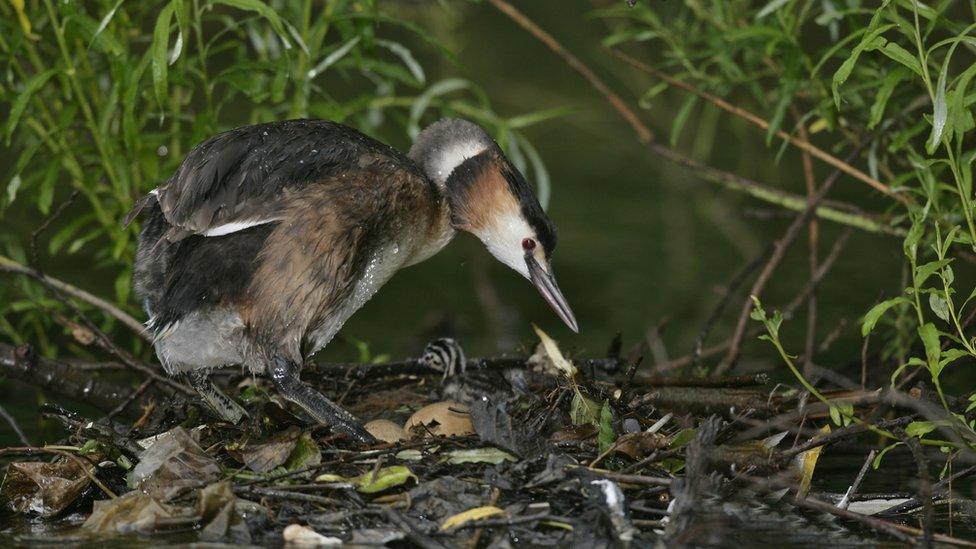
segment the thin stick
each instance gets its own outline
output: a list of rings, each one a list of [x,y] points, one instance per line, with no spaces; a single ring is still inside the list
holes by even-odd
[[[64,211],[68,207],[72,204],[79,194],[79,189],[74,189],[67,199],[62,202],[55,211],[48,216],[39,227],[32,231],[30,239],[30,265],[36,269],[39,269],[39,262],[37,248],[37,241],[39,237]]]
[[[738,271],[729,283],[724,294],[709,316],[696,341],[692,355],[692,365],[696,367],[701,366],[703,346],[715,323],[724,312],[731,300],[747,277],[757,269],[773,250],[773,246],[767,246],[762,252]]]
[[[797,308],[804,302],[815,285],[820,283],[830,271],[843,250],[850,236],[850,228],[835,241],[831,250],[819,267],[816,276],[811,279],[783,309],[784,318],[789,319]],[[717,355],[727,350],[731,345],[733,339],[730,338],[723,342],[703,349],[701,355],[706,358]],[[690,354],[672,360],[667,364],[667,369],[673,369],[686,366],[692,362],[694,356]],[[749,334],[758,333],[758,329],[752,329]]]
[[[774,272],[785,256],[786,252],[799,235],[802,228],[809,220],[814,209],[830,190],[841,174],[841,170],[835,170],[827,178],[815,194],[809,197],[806,209],[796,216],[783,235],[775,244],[775,248],[771,256],[755,281],[746,299],[744,299],[730,347],[723,361],[716,367],[715,374],[723,373],[733,366],[738,358],[741,343],[744,336],[750,313],[753,307],[752,296],[759,297],[762,293]],[[865,140],[849,153],[848,158],[856,157],[869,140]]]
[[[148,378],[131,392],[127,398],[109,412],[105,417],[106,419],[110,420],[124,411],[127,407],[144,394],[155,381],[153,378]]]
[[[817,318],[817,286],[815,283],[807,301],[807,319],[803,371],[805,376],[809,377],[812,373],[812,368],[815,350]],[[819,224],[816,217],[812,217],[808,224],[808,263],[811,280],[817,271],[818,257]],[[811,155],[808,150],[802,149],[801,158],[808,201],[812,199],[816,191],[816,184]],[[792,113],[797,122],[797,130],[800,137],[804,142],[809,142],[809,136],[804,123],[795,105],[791,105]]]
[[[0,416],[11,426],[18,438],[24,446],[33,446],[23,431],[14,417],[0,404]]]
[[[760,117],[742,108],[735,106],[720,98],[700,90],[692,85],[673,77],[615,49],[607,49],[610,53],[638,70],[659,78],[671,85],[682,89],[696,95],[720,108],[737,116],[749,122],[763,130],[769,130],[769,123]],[[839,159],[811,144],[804,138],[798,138],[778,129],[775,134],[808,154],[817,158],[837,169],[865,183],[879,191],[906,204],[910,204],[910,200],[907,196],[894,192],[891,188],[853,166],[847,161]]]
[[[924,456],[921,445],[917,438],[907,436],[902,428],[895,431],[910,450],[916,463],[918,475],[918,485],[917,498],[923,503],[922,523],[923,537],[921,545],[929,549],[932,544],[932,525],[934,518],[934,509],[932,499],[932,485],[928,468],[928,463]]]
[[[976,475],[976,464],[953,474],[943,479],[932,486],[932,492],[933,496],[940,495],[948,490],[942,488],[950,487],[953,482]],[[909,500],[880,512],[876,515],[883,516],[891,516],[906,512],[914,509],[921,505],[917,495]]]
[[[562,58],[572,68],[586,79],[593,88],[600,92],[613,107],[630,125],[642,143],[650,143],[653,139],[653,133],[626,104],[620,97],[609,88],[591,69],[559,43],[556,39],[537,25],[516,8],[504,0],[489,0],[491,4],[546,45],[551,50]]]
[[[46,286],[78,299],[92,306],[117,319],[146,341],[150,341],[150,338],[142,324],[130,315],[107,301],[68,283],[49,276],[4,256],[0,255],[0,271],[29,276],[37,280]]]
[[[640,141],[652,153],[695,172],[701,178],[780,206],[797,211],[803,210],[805,202],[803,198],[762,184],[738,175],[711,167],[664,146],[653,142],[653,133],[625,103],[590,69],[553,37],[505,0],[489,0],[496,8],[526,30],[564,60],[572,68],[587,80],[590,85],[604,96],[617,113],[630,125]],[[871,232],[883,233],[904,236],[904,230],[887,226],[865,215],[851,213],[827,207],[818,207],[815,212],[817,216]]]
[[[848,509],[851,499],[859,489],[868,471],[869,467],[873,461],[878,451],[872,449],[868,454],[852,485],[847,490],[840,502],[838,502],[837,507],[844,510]]]
[[[607,470],[584,467],[584,466],[570,464],[565,466],[567,469],[576,470],[583,470],[601,477],[609,479],[619,483],[649,486],[670,486],[672,482],[671,478],[644,476],[644,475],[622,474]]]

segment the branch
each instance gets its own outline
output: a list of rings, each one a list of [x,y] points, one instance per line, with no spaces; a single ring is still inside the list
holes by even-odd
[[[803,211],[807,201],[802,197],[776,189],[737,175],[708,166],[671,149],[653,142],[653,134],[632,109],[624,102],[588,67],[553,37],[505,0],[489,0],[491,4],[543,43],[583,77],[595,89],[603,95],[614,109],[632,128],[641,144],[645,145],[653,154],[694,171],[702,178],[730,189],[747,193],[751,196],[795,211]],[[865,230],[870,232],[903,235],[903,231],[888,226],[868,216],[844,211],[821,205],[814,212],[818,217]]]
[[[29,276],[49,287],[78,299],[92,306],[117,319],[145,340],[150,340],[143,324],[121,309],[109,302],[71,284],[49,276],[27,266],[21,264],[7,257],[0,255],[0,271]]]
[[[88,371],[58,360],[35,356],[34,351],[29,345],[13,346],[0,343],[0,376],[18,380],[32,386],[38,387],[66,398],[86,403],[101,410],[109,411],[127,400],[132,392],[132,387],[94,376]],[[140,403],[145,403],[149,397],[141,394]]]
[[[683,89],[711,103],[716,106],[741,118],[764,130],[769,130],[769,122],[749,111],[733,105],[722,99],[701,90],[688,83],[673,77],[615,49],[607,49],[610,53],[635,68],[641,71],[663,80],[670,85]],[[873,188],[905,204],[909,204],[910,200],[907,196],[893,192],[891,188],[853,166],[849,162],[841,160],[806,141],[781,130],[777,130],[775,134],[798,148],[843,172],[866,183]]]

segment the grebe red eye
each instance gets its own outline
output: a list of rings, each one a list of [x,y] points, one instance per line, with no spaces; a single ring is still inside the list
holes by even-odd
[[[536,241],[531,238],[526,238],[522,240],[522,247],[526,252],[530,252],[534,250],[536,246]]]

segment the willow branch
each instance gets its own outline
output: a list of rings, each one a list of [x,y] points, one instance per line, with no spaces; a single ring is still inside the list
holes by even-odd
[[[150,341],[144,325],[127,313],[111,303],[71,284],[52,277],[34,269],[19,263],[7,257],[0,255],[0,271],[28,276],[37,280],[43,284],[86,303],[117,319],[145,340]]]
[[[699,89],[692,85],[644,63],[615,49],[608,49],[610,53],[636,69],[660,79],[672,86],[680,88],[693,94],[718,107],[747,121],[765,131],[769,130],[769,123],[764,119],[747,110],[729,103],[723,99],[712,95]],[[867,184],[873,188],[907,205],[911,201],[907,196],[895,192],[888,186],[853,166],[848,162],[840,159],[815,146],[806,140],[792,135],[782,130],[776,130],[775,135],[814,157],[843,172]]]
[[[738,175],[711,167],[653,141],[653,132],[617,94],[585,64],[551,35],[541,28],[516,8],[504,0],[488,0],[491,4],[540,41],[561,58],[596,90],[603,95],[610,105],[630,126],[637,135],[639,141],[653,154],[694,171],[701,178],[733,190],[745,193],[755,198],[796,211],[802,211],[806,206],[805,198],[772,188]],[[903,235],[903,231],[890,227],[870,217],[821,205],[814,212],[818,217],[871,232]]]

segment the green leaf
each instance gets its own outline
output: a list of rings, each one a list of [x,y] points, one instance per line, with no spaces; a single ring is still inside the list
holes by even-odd
[[[668,447],[670,449],[680,448],[688,444],[692,440],[694,439],[697,434],[697,430],[692,428],[684,428],[676,433],[669,442]]]
[[[936,315],[936,316],[944,321],[948,322],[950,316],[947,301],[935,292],[929,293],[929,306]]]
[[[407,467],[402,465],[393,465],[395,466],[383,467],[374,473],[370,471],[351,480],[359,492],[371,494],[381,492],[405,484],[411,480],[417,481],[418,477]]]
[[[175,10],[175,3],[181,0],[172,0],[160,13],[157,19],[150,48],[152,61],[151,63],[155,97],[161,110],[160,118],[164,117],[168,83],[168,62],[167,55],[171,21]]]
[[[22,179],[20,173],[14,175],[8,183],[6,190],[7,198],[7,203],[8,205],[14,201],[16,197],[18,191],[22,183]]]
[[[891,308],[900,304],[911,303],[909,299],[903,296],[899,296],[882,302],[871,308],[865,315],[862,324],[862,337],[865,337],[872,332],[879,319]]]
[[[408,48],[397,42],[387,40],[377,39],[375,41],[376,45],[383,47],[390,51],[399,57],[419,85],[423,85],[426,81],[426,77],[422,67]]]
[[[832,422],[836,425],[840,426],[842,423],[842,417],[840,411],[838,407],[834,405],[830,405],[828,408],[830,417]]]
[[[304,433],[296,440],[296,446],[288,457],[284,465],[285,469],[289,471],[295,471],[317,465],[321,463],[321,452],[317,444],[308,433]]]
[[[875,96],[875,100],[870,110],[868,128],[872,129],[882,120],[886,106],[889,100],[898,84],[908,76],[908,72],[900,68],[888,72]]]
[[[955,133],[957,141],[961,141],[965,133],[972,129],[973,119],[970,109],[966,107],[965,101],[966,91],[972,78],[976,75],[976,64],[971,64],[959,77],[949,101],[949,109],[952,125],[952,129]],[[963,171],[971,177],[971,170],[967,169]],[[970,188],[965,195],[969,196]]]
[[[688,95],[677,112],[674,118],[671,129],[670,138],[670,143],[671,147],[675,147],[682,130],[694,107],[698,102],[698,96],[694,95]]]
[[[949,259],[945,259],[943,260],[937,260],[921,265],[916,268],[915,279],[915,284],[919,287],[931,276],[949,264],[952,261]]]
[[[848,78],[856,65],[862,52],[882,46],[887,41],[880,35],[897,26],[893,24],[879,25],[885,8],[889,0],[885,0],[880,7],[876,8],[875,13],[869,25],[868,30],[862,38],[861,42],[854,47],[848,57],[837,70],[832,77],[832,91],[836,108],[840,109],[840,97],[839,88]]]
[[[615,440],[615,435],[612,424],[613,420],[613,412],[607,400],[605,400],[601,409],[599,425],[599,431],[597,436],[598,448],[601,453],[605,451],[611,447]]]
[[[412,138],[416,138],[420,131],[419,123],[422,116],[426,111],[431,101],[435,98],[458,90],[470,88],[472,83],[463,79],[453,78],[440,81],[432,85],[415,99],[410,109],[410,117],[408,125],[408,133]]]
[[[770,0],[757,14],[755,18],[758,20],[762,19],[776,11],[782,7],[791,0]]]
[[[948,72],[948,55],[941,71],[938,79],[936,88],[934,92],[933,108],[932,131],[926,145],[926,149],[929,154],[933,154],[941,141],[947,120],[948,112],[946,94],[946,79]]]
[[[288,38],[289,34],[282,20],[276,11],[261,0],[214,0],[214,4],[221,4],[256,13],[268,21],[282,43],[285,49],[291,49],[291,44]],[[300,42],[299,36],[299,46],[307,52],[307,46]]]
[[[927,365],[934,378],[938,378],[941,368],[940,363],[941,349],[938,329],[930,322],[918,327],[918,332],[925,348]]]
[[[309,79],[313,79],[324,72],[330,67],[340,60],[360,42],[361,36],[357,35],[334,50],[327,55],[314,67],[308,71],[307,76]]]
[[[508,127],[513,130],[520,129],[552,119],[572,114],[576,111],[569,107],[556,107],[554,108],[537,111],[509,118],[507,122]]]
[[[889,451],[905,443],[901,442],[897,442],[888,446],[881,451],[875,458],[872,463],[872,468],[876,470],[880,465],[883,458]]]
[[[34,94],[40,90],[57,71],[53,67],[35,75],[28,81],[23,91],[16,97],[11,106],[8,115],[5,129],[6,143],[10,145],[12,135],[28,103]]]
[[[928,421],[916,421],[908,424],[905,428],[905,432],[908,436],[920,438],[924,435],[935,430],[936,426],[934,422]]]
[[[792,104],[794,95],[799,85],[799,79],[788,77],[786,81],[779,89],[779,98],[773,112],[766,133],[766,145],[771,144],[773,139],[782,126],[785,116],[790,105]]]
[[[892,59],[901,64],[921,77],[922,71],[918,58],[900,45],[894,42],[888,42],[883,46],[877,50]]]
[[[107,12],[100,21],[92,36],[89,48],[95,40],[107,27],[115,15],[118,9],[125,0],[118,0],[112,9]]]

